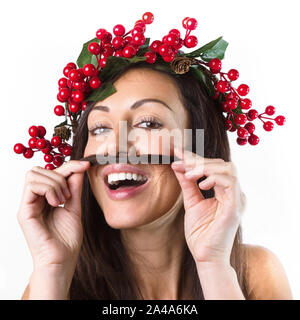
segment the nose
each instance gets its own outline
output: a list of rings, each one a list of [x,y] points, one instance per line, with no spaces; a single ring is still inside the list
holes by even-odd
[[[128,140],[128,121],[126,120],[120,120],[117,126],[115,126],[114,130],[112,135],[110,135],[107,141],[107,151],[108,155],[118,155],[121,157],[126,155],[129,153],[133,153],[131,152],[135,150],[134,143],[134,142]]]

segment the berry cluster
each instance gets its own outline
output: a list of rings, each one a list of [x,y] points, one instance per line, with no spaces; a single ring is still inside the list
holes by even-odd
[[[29,128],[28,132],[31,138],[28,141],[28,147],[26,147],[22,144],[18,143],[14,145],[14,152],[18,154],[22,154],[26,158],[33,158],[34,152],[41,151],[44,153],[44,161],[47,163],[44,168],[52,170],[60,166],[64,163],[66,156],[71,156],[72,147],[67,143],[62,141],[62,139],[58,136],[53,136],[51,141],[45,139],[46,129],[42,126],[34,126],[34,125]],[[55,151],[56,148],[58,152]]]
[[[259,137],[254,134],[255,126],[252,121],[258,118],[263,122],[263,127],[265,131],[271,131],[275,124],[269,120],[275,121],[277,125],[284,125],[285,121],[285,116],[279,115],[273,119],[262,115],[265,115],[271,116],[275,114],[275,110],[274,106],[268,106],[265,108],[265,112],[259,114],[256,109],[251,109],[252,105],[252,101],[248,98],[244,98],[249,92],[249,86],[246,84],[240,84],[236,90],[231,83],[239,78],[239,74],[238,70],[234,69],[229,70],[227,73],[221,72],[222,64],[221,60],[215,57],[206,64],[214,75],[219,74],[219,80],[215,82],[215,94],[214,99],[218,99],[221,94],[221,100],[223,112],[227,113],[226,122],[226,129],[232,132],[237,131],[237,143],[240,145],[244,145],[248,143],[251,145],[257,145],[259,142]],[[267,119],[269,121],[264,121],[263,119]],[[243,110],[248,110],[244,112]]]

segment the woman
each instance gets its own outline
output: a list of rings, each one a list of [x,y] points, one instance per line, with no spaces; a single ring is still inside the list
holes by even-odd
[[[171,75],[162,66],[158,67],[141,62],[124,67],[110,79],[117,91],[106,99],[89,105],[81,119],[75,136],[71,161],[52,171],[37,166],[27,173],[23,196],[18,214],[18,218],[32,254],[34,267],[29,283],[23,295],[22,299],[292,299],[291,292],[286,275],[277,257],[266,248],[242,244],[240,222],[245,200],[237,179],[234,165],[230,160],[230,153],[223,114],[217,102],[209,97],[190,72],[182,75]],[[167,164],[105,165],[91,166],[89,162],[81,162],[74,159],[98,153],[106,154],[111,148],[122,153],[121,146],[112,138],[119,134],[121,120],[126,122],[137,134],[142,131],[150,136],[153,130],[191,129],[204,128],[204,159],[196,154],[196,165],[191,165],[195,155],[195,144],[193,139],[193,153],[185,153],[175,148],[174,153],[182,160]],[[132,192],[111,191],[115,183],[107,175],[121,171],[141,174],[144,184]],[[143,141],[128,142],[128,147],[134,147],[139,153],[150,153]],[[134,108],[130,107],[137,101],[149,98],[158,100],[139,104]],[[159,151],[165,146],[158,145]],[[118,176],[115,180],[123,179]]]

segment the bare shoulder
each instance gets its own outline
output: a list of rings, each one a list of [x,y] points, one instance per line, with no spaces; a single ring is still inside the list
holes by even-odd
[[[277,256],[270,250],[262,246],[244,244],[243,247],[244,248],[247,262],[247,281],[250,294],[250,299],[261,300],[289,300],[293,299],[287,276],[281,263]]]

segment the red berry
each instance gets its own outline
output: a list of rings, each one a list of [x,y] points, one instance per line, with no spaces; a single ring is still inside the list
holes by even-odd
[[[71,62],[66,65],[66,66],[70,68],[75,69],[77,68],[77,65],[75,63]]]
[[[61,101],[62,100],[63,102],[67,101],[70,95],[70,90],[66,88],[61,88],[59,91],[58,95]]]
[[[36,142],[36,146],[38,149],[42,149],[46,147],[46,143],[47,144],[45,139],[38,139]]]
[[[249,122],[245,124],[244,129],[245,127],[250,134],[251,134],[253,133],[255,129],[255,125],[251,122]]]
[[[143,28],[139,26],[135,26],[132,30],[131,33],[132,37],[138,33],[142,33],[143,35]]]
[[[109,43],[105,43],[107,44],[104,44],[103,51],[102,53],[104,57],[108,57],[113,55],[114,51],[114,50],[113,46]]]
[[[46,135],[46,131],[45,127],[41,126],[38,126],[38,137],[42,138]]]
[[[131,46],[133,45],[128,45],[126,46],[125,46],[122,52],[124,57],[129,58],[133,57],[136,53],[136,51],[135,47]]]
[[[63,157],[59,155],[55,155],[53,160],[53,164],[57,167],[61,166],[63,164],[64,160],[64,159]]]
[[[112,44],[115,49],[119,49],[119,48],[123,47],[124,43],[125,44],[124,40],[121,36],[117,36],[112,40]]]
[[[167,62],[170,62],[174,60],[175,56],[175,54],[171,53],[173,54],[169,55],[163,56],[163,60]]]
[[[249,132],[244,127],[240,127],[237,131],[238,138],[239,137],[244,139],[247,138],[249,136]]]
[[[33,150],[29,148],[25,148],[25,150],[23,152],[23,156],[28,159],[29,159],[30,157],[31,159],[34,154]]]
[[[216,58],[215,58],[211,60],[210,59],[209,65],[211,72],[215,74],[220,72],[222,65],[222,63],[220,59]]]
[[[51,140],[51,142],[52,146],[57,147],[61,144],[62,141],[60,137],[58,136],[53,136]]]
[[[53,149],[50,143],[46,143],[45,149],[44,147],[42,150],[42,152],[45,154],[50,154],[50,153],[52,150]]]
[[[87,106],[87,102],[85,101],[81,103],[81,107],[82,111],[86,111],[85,110]]]
[[[31,126],[28,131],[29,135],[32,137],[37,137],[38,133],[38,127],[36,126]]]
[[[278,116],[274,119],[275,121],[278,125],[284,125],[286,120],[284,116],[280,115]]]
[[[18,143],[14,145],[14,152],[18,154],[20,154],[24,152],[26,148],[23,144],[19,143]]]
[[[55,105],[54,112],[57,116],[61,116],[64,115],[64,110],[63,106],[59,105],[57,105],[56,107]]]
[[[181,36],[180,31],[177,29],[171,29],[169,32],[169,34],[175,34],[179,39]]]
[[[228,71],[227,75],[229,79],[229,80],[234,81],[238,79],[239,77],[239,73],[236,69],[232,69]]]
[[[236,123],[241,125],[245,124],[247,120],[247,116],[244,114],[238,114],[236,117]]]
[[[275,108],[272,106],[268,106],[269,107],[266,107],[265,112],[267,115],[271,115],[270,116],[275,114]]]
[[[60,78],[58,82],[59,87],[62,88],[66,88],[67,86],[67,79],[65,78]]]
[[[165,39],[164,43],[171,45],[177,45],[179,41],[177,35],[175,33],[171,33],[164,37]]]
[[[123,36],[125,33],[125,27],[123,25],[119,24],[118,24],[114,26],[113,31],[114,35],[117,36]]]
[[[187,37],[186,37],[184,41],[185,46],[188,48],[192,48],[196,46],[197,46],[198,42],[198,40],[196,36],[192,35],[191,35]]]
[[[68,145],[67,145],[62,149],[62,153],[66,156],[67,156],[71,155],[72,149],[72,147]]]
[[[191,18],[187,17],[183,19],[182,24],[183,28],[186,29],[187,29],[187,20]]]
[[[115,50],[114,56],[119,57],[123,57],[123,55],[122,50],[117,50],[116,52]]]
[[[101,86],[101,82],[99,78],[100,77],[92,77],[89,82],[90,87],[94,89],[96,89],[100,87]]]
[[[222,93],[224,93],[229,90],[229,87],[227,82],[228,81],[220,80],[218,81],[216,86],[218,91]]]
[[[258,116],[258,112],[254,109],[252,109],[248,111],[247,116],[248,120],[251,121],[255,120]]]
[[[227,100],[228,107],[232,110],[237,108],[238,104],[238,101],[235,99],[231,99]]]
[[[242,138],[238,137],[236,140],[239,145],[245,145],[247,142],[247,138]]]
[[[70,102],[69,108],[70,112],[75,113],[77,113],[80,109],[80,105],[77,103],[73,103],[75,102],[71,103]]]
[[[151,12],[147,12],[143,14],[142,19],[145,24],[151,24],[154,20],[154,16]]]
[[[252,101],[250,99],[246,98],[244,99],[240,99],[241,110],[242,109],[250,109],[252,105]]]
[[[84,98],[84,93],[81,91],[73,91],[72,96],[73,101],[79,103],[83,101],[85,97]]]
[[[86,83],[85,81],[82,81],[78,82],[73,82],[73,87],[75,90],[79,90],[84,91],[84,90],[86,87]]]
[[[171,55],[172,53],[173,55],[173,52],[170,45],[164,44],[162,44],[159,48],[159,52],[162,57]]]
[[[136,33],[136,34],[132,36],[132,44],[135,44],[139,46],[143,45],[145,42],[145,36],[141,33]]]
[[[267,131],[271,131],[273,129],[274,125],[271,121],[268,121],[264,123],[263,126],[264,130]]]
[[[56,167],[52,164],[48,163],[50,164],[46,164],[45,167],[45,169],[50,170],[54,170]]]
[[[102,39],[107,32],[106,29],[101,28],[99,29],[98,29],[96,33],[96,37],[100,40]]]
[[[35,137],[31,137],[33,138],[30,138],[28,142],[28,146],[31,148],[35,148],[36,147],[36,143],[37,139]]]
[[[44,161],[48,163],[52,162],[53,160],[53,155],[51,154],[45,154],[44,157]]]
[[[96,69],[94,65],[92,64],[85,64],[83,68],[83,71],[84,75],[89,76],[93,76],[95,73]]]
[[[98,55],[100,52],[100,47],[98,43],[94,42],[93,42],[88,45],[88,49],[91,54]]]
[[[67,65],[63,70],[63,74],[66,76],[64,77],[68,77],[69,72],[74,69],[76,68]]]
[[[237,88],[237,92],[238,90],[239,95],[244,96],[245,96],[249,93],[249,89],[250,90],[248,85],[244,84],[242,84]]]
[[[252,145],[257,145],[259,142],[259,137],[253,134],[252,133],[248,139],[248,142]]]
[[[232,127],[233,126],[231,120],[229,119],[227,119],[225,123],[226,127],[226,130],[230,130]]]
[[[100,65],[103,70],[104,66],[105,68],[106,62],[107,57],[103,57],[102,59],[101,57],[100,64]]]
[[[112,34],[110,32],[106,32],[103,37],[101,41],[103,45],[104,44],[107,44],[111,42],[112,38]],[[101,48],[100,49],[101,51]]]
[[[224,112],[230,112],[231,109],[229,107],[226,101],[225,100],[222,104],[223,113]]]
[[[159,53],[159,49],[162,44],[163,43],[159,40],[156,40],[152,42],[150,46],[151,49],[155,52]]]
[[[146,59],[146,63],[147,62],[151,64],[153,64],[156,60],[157,57],[155,52],[152,52],[148,51],[143,55],[147,57]]]
[[[186,29],[191,30],[195,30],[197,27],[198,23],[196,19],[194,18],[189,18],[186,22]]]

